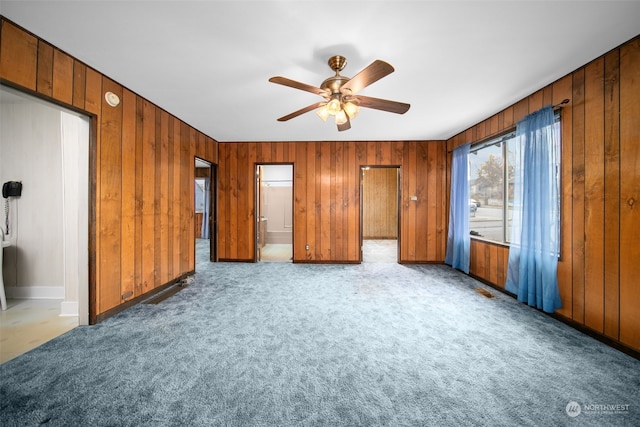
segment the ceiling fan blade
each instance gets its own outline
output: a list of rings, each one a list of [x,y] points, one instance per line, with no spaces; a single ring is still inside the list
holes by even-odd
[[[329,95],[327,91],[320,88],[286,78],[284,77],[277,76],[269,79],[269,83],[270,82],[298,89],[316,94],[324,97]]]
[[[359,95],[354,98],[359,101],[358,104],[361,107],[371,108],[394,113],[399,114],[403,114],[410,109],[410,104],[403,103],[389,100],[370,97]]]
[[[287,121],[300,115],[318,108],[326,104],[326,102],[318,102],[313,104],[296,111],[285,116],[281,117],[276,120],[280,121]]]
[[[341,89],[347,89],[351,91],[351,93],[355,93],[393,72],[394,68],[389,64],[380,60],[376,60],[357,74],[341,87]]]
[[[345,123],[337,125],[338,131],[345,131],[351,128],[350,121],[348,117],[347,116],[347,120]]]

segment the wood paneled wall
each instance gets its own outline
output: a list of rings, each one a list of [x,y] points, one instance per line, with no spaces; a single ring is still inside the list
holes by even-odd
[[[93,69],[7,20],[2,18],[0,36],[0,78],[2,82],[58,104],[83,112],[91,117],[90,166],[90,317],[93,322],[102,315],[190,272],[195,269],[194,210],[194,188],[195,156],[217,164],[217,142]],[[103,98],[107,90],[116,94],[122,99],[118,107],[110,107]]]
[[[562,109],[562,216],[561,220],[562,254],[558,267],[559,287],[563,306],[557,313],[595,332],[636,350],[640,350],[640,259],[638,255],[640,244],[640,39],[639,36],[449,140],[448,149],[470,141],[477,141],[511,128],[527,114],[549,104],[556,104],[567,98],[572,101]],[[503,288],[508,249],[474,239],[471,246],[471,273]]]
[[[362,184],[362,226],[364,239],[396,239],[398,236],[398,168],[370,168],[363,171]]]
[[[255,245],[255,163],[292,163],[294,167],[294,262],[360,262],[360,166],[401,166],[401,182],[400,231],[401,237],[400,262],[440,262],[444,261],[446,238],[445,196],[446,186],[446,146],[444,141],[420,142],[325,142],[219,143],[219,256],[221,260],[249,261],[254,259]],[[416,195],[417,201],[411,201],[410,197]],[[307,243],[311,249],[305,250]]]

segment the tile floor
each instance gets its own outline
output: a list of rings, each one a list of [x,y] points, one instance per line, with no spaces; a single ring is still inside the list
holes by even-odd
[[[0,364],[10,360],[78,326],[78,316],[63,317],[59,316],[61,300],[34,300],[30,299],[20,300],[8,300],[8,309],[0,312]]]
[[[267,244],[262,248],[261,255],[261,261],[268,262],[292,262],[292,244]]]

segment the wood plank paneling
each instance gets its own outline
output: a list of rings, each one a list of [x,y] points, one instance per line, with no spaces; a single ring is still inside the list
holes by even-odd
[[[85,108],[85,103],[86,93],[85,95],[86,87],[86,66],[78,61],[73,61],[73,85],[72,92],[73,90],[72,99],[73,105],[78,108],[83,109]]]
[[[163,234],[161,217],[162,179],[164,172],[162,168],[162,141],[166,139],[167,135],[162,135],[162,111],[159,109],[155,109],[155,117],[154,124],[155,128],[154,135],[154,152],[155,156],[154,163],[154,212],[153,216],[154,230],[154,287],[158,286],[162,283],[162,240]]]
[[[181,236],[180,232],[181,220],[181,206],[179,205],[181,190],[181,183],[180,179],[181,173],[181,146],[182,142],[181,137],[181,122],[176,118],[172,118],[173,136],[173,153],[171,162],[173,166],[171,200],[170,205],[172,205],[172,221],[173,225],[170,239],[172,240],[172,256],[169,256],[172,260],[171,264],[172,268],[172,277],[178,277],[182,274],[180,270],[180,256],[181,250],[180,246]]]
[[[640,350],[640,280],[640,263],[637,255],[640,238],[640,130],[638,123],[640,111],[640,37],[620,48],[620,154],[620,174],[622,178],[620,185],[620,302],[620,341]]]
[[[429,200],[435,201],[435,192],[430,199],[427,189],[430,176],[434,176],[428,172],[433,168],[430,160],[428,150],[429,147],[423,144],[416,144],[416,160],[415,183],[416,181],[415,194],[417,200],[413,202],[415,209],[415,235],[417,236],[415,246],[415,259],[428,259],[428,247],[435,244],[436,223],[433,218],[429,218]],[[419,236],[425,236],[422,240]]]
[[[344,186],[339,183],[340,178],[344,172],[343,161],[343,150],[344,142],[336,142],[331,147],[331,184],[332,192],[331,196],[332,200],[331,211],[331,226],[335,233],[335,238],[332,240],[331,249],[334,259],[342,259],[344,256],[344,245],[343,214],[344,193],[343,190]]]
[[[293,188],[294,194],[294,229],[293,233],[294,241],[294,255],[295,259],[300,259],[306,257],[306,248],[305,250],[307,231],[307,182],[308,178],[306,173],[301,173],[306,170],[307,154],[306,145],[301,145],[296,150],[296,155],[293,168],[294,176]]]
[[[188,234],[188,230],[193,231],[195,224],[195,193],[194,189],[195,185],[195,167],[196,147],[198,139],[198,132],[193,128],[189,127],[190,136],[189,153],[186,163],[183,167],[188,173],[188,184],[184,187],[187,199],[182,202],[187,210],[188,221],[186,225],[188,229],[183,233]],[[187,238],[187,262],[185,266],[185,273],[192,269],[192,266],[195,266],[195,239]],[[157,286],[162,283],[157,282]]]
[[[571,159],[573,151],[572,145],[573,125],[573,110],[572,103],[562,109],[561,113],[562,127],[561,160],[562,164],[561,179],[561,217],[560,221],[561,245],[561,257],[558,264],[558,283],[562,306],[557,312],[571,319],[573,311],[572,300],[573,296],[572,263],[573,258],[572,247],[572,222],[573,206],[572,201],[573,181],[572,177],[573,171]],[[571,99],[573,87],[573,79],[570,75],[554,83],[554,104],[558,104],[563,99]]]
[[[620,62],[619,50],[614,50],[605,56],[604,95],[604,118],[605,134],[604,149],[605,153],[604,176],[604,214],[605,218],[604,229],[604,265],[605,271],[604,334],[614,339],[619,340],[619,302],[620,298],[619,287],[620,280],[619,271],[620,243],[620,124],[619,116],[620,106],[619,66]]]
[[[558,104],[567,97],[571,102],[561,110],[562,142],[561,257],[558,264],[558,283],[563,306],[557,314],[636,351],[640,350],[640,289],[637,278],[640,274],[640,264],[635,253],[640,237],[640,215],[637,206],[640,194],[640,129],[637,125],[640,114],[640,37],[630,41],[500,112],[503,130],[510,128],[525,115],[544,105]],[[470,273],[503,289],[508,259],[508,248],[493,249],[492,243],[472,239]],[[493,131],[493,117],[488,119],[449,139],[446,146],[450,150],[489,128]]]
[[[135,184],[135,210],[134,227],[135,233],[134,250],[136,262],[134,268],[134,294],[139,295],[143,294],[143,266],[142,262],[143,256],[143,243],[142,239],[143,227],[143,184],[144,180],[143,169],[143,153],[144,141],[143,134],[144,128],[143,124],[144,120],[144,98],[136,97],[136,134],[134,143],[135,147],[135,167],[134,172],[135,176],[134,180]]]
[[[160,241],[158,244],[160,248],[160,255],[156,267],[160,272],[159,285],[169,282],[172,278],[169,268],[169,260],[170,256],[169,245],[170,228],[169,221],[169,217],[170,213],[169,208],[170,204],[169,181],[169,166],[170,162],[169,155],[169,140],[173,138],[169,133],[169,128],[170,118],[168,112],[162,111],[160,119],[160,140],[156,143],[160,144],[160,161],[156,165],[156,171],[160,176],[156,178],[159,185],[155,188],[159,199],[159,203],[158,207],[159,215],[159,235]]]
[[[238,197],[237,208],[238,213],[241,218],[238,218],[237,241],[237,250],[239,254],[247,254],[245,260],[252,260],[254,257],[254,249],[255,223],[253,213],[255,196],[254,173],[238,173],[236,177],[237,189],[237,193],[247,195],[247,197]],[[237,151],[237,159],[238,165],[247,165],[247,170],[251,171],[255,170],[254,162],[249,157],[249,144],[239,144]],[[277,151],[274,149],[273,154],[277,155]],[[275,148],[275,143],[271,148]]]
[[[113,308],[120,304],[122,299],[121,284],[121,238],[122,228],[121,224],[122,202],[122,158],[121,149],[122,127],[122,105],[115,107],[105,106],[101,118],[101,139],[100,150],[98,154],[101,167],[99,179],[100,183],[100,197],[98,201],[98,209],[100,213],[100,219],[97,229],[100,239],[99,252],[109,255],[100,258],[100,283],[111,283],[117,286],[104,286],[99,288],[98,311],[102,312]],[[121,96],[122,88],[111,80],[103,79],[103,88]]]
[[[37,82],[36,86],[38,92],[43,94],[43,95],[51,97],[53,92],[53,47],[43,41],[39,41],[38,44],[37,75]]]
[[[34,36],[24,31],[13,24],[3,19],[0,23],[0,76],[8,81],[33,91],[37,90],[37,81],[38,39]]]
[[[85,99],[85,110],[88,112],[97,116],[101,114],[102,100],[102,79],[100,74],[94,70],[88,68],[86,71],[86,79],[85,86],[86,84]]]
[[[180,267],[179,274],[185,274],[190,270],[191,266],[189,263],[190,257],[190,242],[194,241],[192,231],[194,227],[193,223],[194,205],[194,175],[195,160],[192,155],[191,144],[194,142],[191,128],[185,123],[181,121],[180,130],[181,135],[180,156],[180,197],[176,201],[180,207],[180,220],[179,227],[180,239]]]
[[[585,68],[585,116],[590,118],[585,123],[585,146],[590,148],[585,153],[585,251],[585,269],[585,325],[601,333],[604,332],[604,194],[604,58],[600,57]]]
[[[142,155],[140,160],[142,168],[141,173],[143,177],[142,183],[141,224],[141,241],[142,247],[141,260],[142,270],[141,283],[142,287],[141,292],[144,293],[151,291],[155,286],[155,210],[154,208],[155,198],[155,114],[156,108],[152,104],[145,100],[142,101]]]
[[[73,104],[73,58],[57,49],[54,49],[53,62],[53,97],[58,100],[71,105]]]
[[[347,217],[347,237],[346,242],[347,250],[344,259],[361,261],[362,254],[361,248],[359,224],[360,216],[360,164],[357,157],[357,146],[345,142],[344,149],[347,153],[347,161],[345,165],[346,189],[347,195],[346,206],[345,208]]]
[[[573,107],[572,155],[571,159],[572,167],[572,191],[571,195],[572,203],[572,219],[571,223],[572,233],[572,282],[573,286],[572,305],[572,318],[584,325],[585,275],[585,193],[585,97],[584,91],[585,73],[584,68],[573,73],[573,91],[572,95]]]
[[[404,207],[414,213],[401,216],[400,227],[407,233],[406,248],[399,251],[403,262],[443,262],[444,252],[432,248],[444,248],[443,235],[433,212],[444,207],[444,197],[437,195],[446,188],[446,147],[444,141],[406,142],[377,141],[373,142],[324,142],[258,143],[219,143],[220,153],[224,158],[220,165],[220,175],[226,177],[220,188],[220,199],[226,205],[219,210],[221,228],[219,247],[221,259],[241,261],[252,260],[255,248],[253,232],[254,208],[253,189],[241,190],[240,180],[253,180],[253,167],[255,163],[274,163],[293,162],[295,171],[294,192],[294,262],[360,262],[360,166],[398,166],[406,172],[402,181]],[[410,202],[409,189],[420,198],[418,202]],[[433,185],[435,190],[427,189]]]
[[[135,141],[136,135],[137,109],[137,97],[131,91],[124,89],[122,95],[122,129],[121,152],[122,163],[121,172],[121,250],[120,258],[121,268],[121,292],[125,301],[135,296],[135,264],[136,258],[135,243],[136,193],[135,171],[136,165],[136,145],[129,142]]]

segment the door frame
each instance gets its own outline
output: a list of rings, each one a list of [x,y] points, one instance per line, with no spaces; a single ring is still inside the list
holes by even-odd
[[[291,174],[292,190],[291,194],[292,218],[292,241],[291,245],[292,249],[292,257],[291,262],[295,262],[295,216],[294,212],[295,200],[295,163],[291,162],[256,162],[254,165],[254,175],[255,179],[254,194],[254,222],[254,258],[253,262],[260,262],[261,258],[259,236],[259,228],[258,224],[261,216],[261,182],[262,178],[260,172],[260,167],[267,166],[291,166]]]
[[[402,195],[402,165],[360,165],[359,181],[359,187],[360,193],[359,198],[360,210],[359,233],[359,243],[360,247],[359,256],[359,262],[363,263],[363,238],[364,210],[363,194],[364,174],[366,170],[373,169],[397,169],[397,186],[396,190],[397,196],[397,249],[396,262],[401,263],[401,223],[402,225],[401,217],[402,211],[401,207]]]
[[[194,159],[196,164],[199,161],[203,163],[207,163],[209,166],[209,216],[202,219],[208,221],[209,227],[209,239],[210,243],[209,248],[210,253],[208,258],[212,262],[218,262],[217,239],[218,232],[217,228],[218,220],[217,204],[218,190],[218,181],[217,177],[218,173],[217,165],[205,159],[195,156]]]

